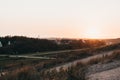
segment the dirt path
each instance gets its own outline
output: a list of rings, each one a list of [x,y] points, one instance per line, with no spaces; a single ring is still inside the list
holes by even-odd
[[[30,59],[28,58],[37,59],[54,59],[56,58],[45,57],[41,57],[33,56],[21,55],[8,55],[10,56],[6,55],[0,55],[0,56],[4,57],[8,56],[10,58],[25,58]]]

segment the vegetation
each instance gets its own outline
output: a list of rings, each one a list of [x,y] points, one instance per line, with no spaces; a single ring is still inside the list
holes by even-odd
[[[120,51],[116,51],[114,52],[110,55],[104,55],[104,56],[92,59],[89,62],[85,63],[80,63],[82,62],[77,63],[77,65],[70,67],[67,69],[61,68],[60,71],[55,70],[49,71],[41,71],[39,72],[36,68],[35,66],[25,66],[10,72],[4,76],[0,78],[3,80],[86,80],[85,75],[86,70],[87,66],[94,64],[106,62],[106,59],[108,63],[110,60],[114,60],[118,59],[116,60],[120,59]]]
[[[61,69],[58,73],[56,70],[45,72],[38,72],[35,68],[30,66],[26,66],[24,67],[11,72],[8,72],[11,74],[7,74],[4,76],[0,78],[3,80],[85,80],[85,69],[84,65],[79,63],[80,64],[78,64],[75,66],[71,67],[67,70],[65,70],[61,68]]]
[[[79,49],[83,48],[94,47],[98,46],[105,45],[105,42],[104,41],[96,40],[85,40],[85,42],[84,42],[81,40],[70,39],[52,40],[45,39],[31,38],[26,37],[22,36],[16,36],[10,37],[12,36],[8,36],[4,37],[0,37],[0,40],[3,46],[3,47],[0,48],[0,54],[21,54],[32,53],[36,52],[51,51],[61,50],[72,49]]]
[[[109,51],[113,50],[118,49],[120,48],[120,44],[116,44],[108,46],[105,46],[99,47],[100,45],[104,45],[103,42],[95,41],[86,41],[89,48],[85,47],[85,43],[84,43],[83,49],[79,51],[75,51],[65,52],[58,54],[59,53],[51,54],[46,54],[41,56],[44,56],[56,58],[56,59],[49,60],[35,59],[16,58],[10,58],[9,55],[7,56],[1,56],[0,59],[0,64],[1,72],[6,72],[6,74],[4,76],[0,77],[0,80],[86,80],[85,77],[85,71],[88,66],[93,64],[104,63],[109,62],[113,60],[119,60],[120,58],[120,51],[116,51],[110,55],[104,55],[101,57],[94,58],[87,62],[88,63],[83,63],[79,62],[79,63],[73,66],[68,68],[68,69],[61,68],[60,71],[55,70],[49,71],[47,71],[48,69],[59,65],[62,64],[76,60],[81,59],[94,55],[98,54],[97,52],[105,51]],[[23,45],[26,46],[30,51],[30,47],[36,48],[35,45],[40,47],[39,45],[43,44],[43,45],[45,44],[41,43],[38,45],[37,45],[41,39],[37,39],[22,37],[26,43]],[[19,50],[21,51],[22,49],[17,50],[16,46],[19,48],[20,45],[23,46],[22,40],[19,39],[15,41],[17,42],[11,42],[11,45],[5,45],[1,48],[3,51],[3,48],[14,50],[14,46],[15,48],[15,50],[18,51],[18,54],[22,54],[25,52],[19,52]],[[56,49],[54,48],[52,48],[56,50],[61,49],[69,49],[65,47],[64,48],[60,45],[70,46],[72,42],[70,44],[66,44],[64,40],[62,42],[65,44],[58,44],[53,41],[50,40],[50,42],[54,43],[57,47]],[[76,42],[74,45],[74,47],[75,48],[71,47],[72,49],[76,49],[78,45],[77,43],[80,40],[74,40],[74,42]],[[48,50],[47,48],[53,46],[51,45],[47,45],[46,48],[44,46],[43,50],[44,52],[44,48]],[[16,45],[18,40],[20,40],[21,41],[19,45]],[[35,41],[38,40],[38,43],[36,43],[35,44],[34,39]],[[12,37],[8,37],[11,39],[14,38]],[[28,39],[28,42],[32,42],[31,43],[27,43],[27,41]],[[26,49],[24,49],[25,51],[26,53]],[[39,56],[41,55],[37,55],[35,56]],[[90,45],[92,44],[94,44],[95,45]],[[76,44],[77,44],[76,47],[75,45]],[[36,49],[35,53],[37,51]],[[32,41],[33,39],[33,42],[30,41]],[[15,53],[14,51],[13,54]],[[4,39],[3,37],[2,39]],[[9,40],[11,41],[13,40]],[[48,39],[47,41],[49,41]],[[33,44],[34,41],[34,45]],[[49,50],[51,50],[50,48]],[[31,50],[30,52],[32,52]],[[5,53],[7,54],[9,53]],[[98,43],[100,44],[97,44]],[[29,44],[31,45],[28,45]],[[89,42],[89,44],[88,43]]]
[[[112,53],[108,55],[108,54],[105,55],[104,53],[102,57],[97,57],[90,60],[85,64],[89,65],[101,63],[106,63],[111,62],[115,60],[120,60],[120,51],[118,50],[117,50]]]
[[[109,51],[113,50],[120,49],[120,43],[116,43],[116,44],[107,45],[106,47],[106,45],[94,48],[94,51],[97,52]]]
[[[9,70],[25,66],[27,65],[31,66],[35,65],[33,66],[39,71],[43,70],[44,69],[50,68],[56,66],[60,64],[62,64],[72,61],[79,59],[86,58],[84,57],[92,56],[92,54],[89,54],[89,49],[86,50],[76,51],[73,52],[63,53],[57,55],[57,54],[51,56],[53,56],[57,59],[47,60],[36,59],[32,59],[18,58],[11,58],[7,57],[7,60],[5,56],[3,59],[5,60],[1,60],[0,63],[0,67],[2,67],[2,69]]]

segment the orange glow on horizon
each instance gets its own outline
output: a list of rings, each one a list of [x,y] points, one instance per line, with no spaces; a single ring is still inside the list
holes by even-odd
[[[90,27],[86,28],[85,32],[85,36],[86,38],[95,39],[100,39],[100,37],[101,33],[99,32],[101,32],[100,29],[99,29],[96,27]]]

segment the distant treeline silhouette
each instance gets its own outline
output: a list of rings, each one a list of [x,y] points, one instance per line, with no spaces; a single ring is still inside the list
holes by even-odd
[[[78,39],[80,40],[72,39],[47,39],[31,38],[23,36],[6,36],[4,37],[0,37],[0,41],[2,45],[2,47],[0,47],[0,54],[16,54],[31,53],[37,52],[50,51],[62,50],[73,49],[80,49],[84,48],[93,47],[100,46],[105,44],[105,42],[100,40],[86,40]]]

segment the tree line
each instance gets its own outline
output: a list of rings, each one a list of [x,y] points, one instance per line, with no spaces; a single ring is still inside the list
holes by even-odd
[[[84,40],[84,41],[81,39],[78,40],[74,39],[59,39],[61,40],[53,39],[55,40],[45,39],[33,38],[22,36],[7,36],[3,37],[0,37],[0,42],[2,43],[2,47],[0,47],[0,54],[16,54],[31,53],[37,52],[50,51],[62,50],[71,49],[78,49],[92,47],[100,46],[105,44],[105,42],[104,41],[96,40]]]

